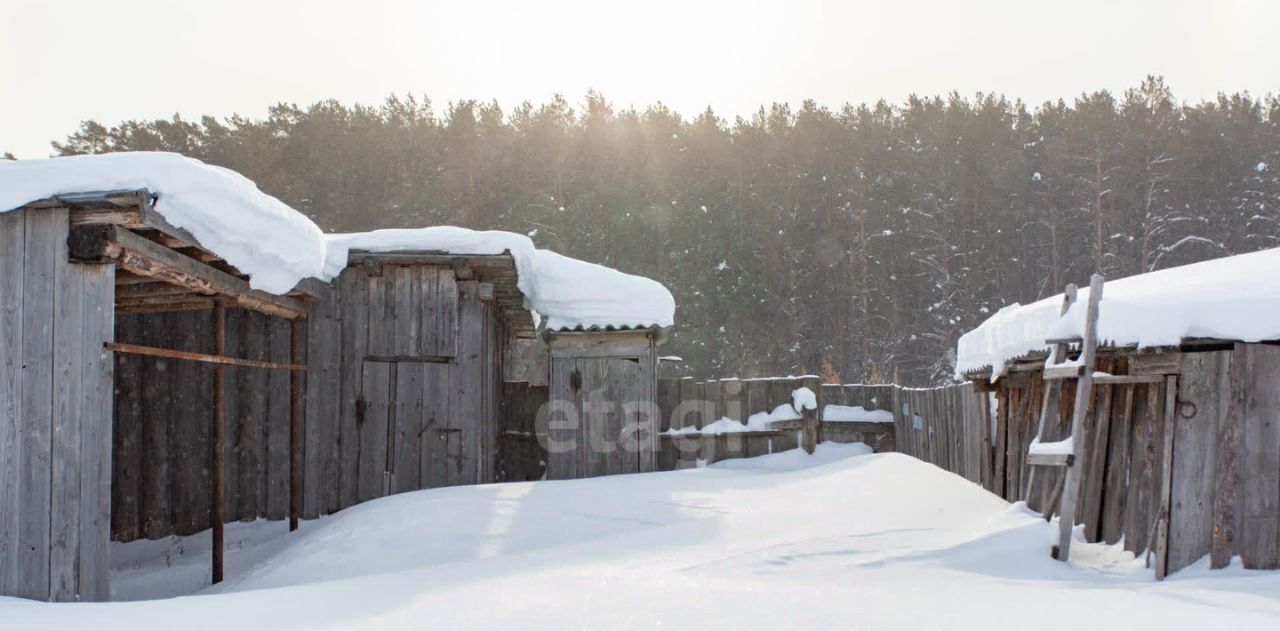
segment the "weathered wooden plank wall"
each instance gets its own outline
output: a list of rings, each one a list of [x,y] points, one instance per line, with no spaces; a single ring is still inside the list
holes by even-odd
[[[422,265],[354,266],[341,275],[327,297],[311,305],[305,336],[307,370],[303,443],[302,517],[312,518],[393,492],[493,481],[496,472],[504,330],[485,283],[456,280],[451,267]],[[112,478],[111,535],[118,540],[192,534],[208,528],[210,410],[212,371],[207,364],[123,354],[116,357],[114,461]],[[227,405],[226,514],[230,520],[283,519],[288,511],[289,375],[285,372],[228,366],[224,397]],[[125,315],[116,326],[120,341],[200,352],[212,352],[212,325],[209,311]],[[227,315],[227,352],[233,356],[279,362],[289,361],[289,322],[233,308]]]
[[[1263,344],[1236,344],[1234,349],[1112,357],[1101,360],[1099,368],[1112,374],[1176,374],[1176,389],[1171,400],[1165,383],[1095,384],[1093,408],[1085,424],[1087,452],[1082,455],[1083,487],[1075,521],[1084,525],[1088,541],[1121,542],[1131,553],[1164,553],[1163,566],[1172,573],[1209,555],[1213,566],[1220,567],[1239,555],[1247,567],[1280,568],[1280,393],[1280,347]],[[1005,375],[995,393],[998,402],[991,469],[993,491],[1011,501],[1026,499],[1031,509],[1044,510],[1057,477],[1037,474],[1036,487],[1027,489],[1026,449],[1035,431],[1044,390],[1039,371]],[[1164,506],[1161,491],[1168,480],[1169,504]],[[1157,527],[1161,514],[1168,514],[1168,529]],[[1060,436],[1065,422],[1049,427]],[[1171,445],[1169,462],[1165,462],[1165,443]],[[1059,421],[1068,417],[1065,405],[1060,411]],[[1063,401],[1071,401],[1071,393],[1064,390]]]
[[[211,436],[212,369],[210,365],[149,356],[118,354],[115,359],[115,454],[112,491],[112,537],[120,541],[190,534],[209,528],[208,498],[211,486],[207,447]],[[288,376],[287,372],[227,366],[224,396],[227,412],[225,455],[226,513],[229,519],[285,518],[288,510]],[[211,311],[121,315],[115,331],[119,341],[196,352],[213,352]],[[227,310],[227,353],[236,357],[281,362],[289,361],[289,323],[240,308]]]
[[[0,214],[0,397],[0,523],[0,594],[61,601],[107,599],[109,587],[107,573],[108,499],[104,473],[110,466],[110,407],[105,403],[110,379],[108,356],[103,344],[112,340],[114,270],[109,266],[69,263],[67,254],[68,210],[56,209],[20,210]]]

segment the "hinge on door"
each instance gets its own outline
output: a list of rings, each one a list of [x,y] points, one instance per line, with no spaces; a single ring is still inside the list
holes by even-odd
[[[362,396],[356,399],[356,423],[357,427],[362,426],[365,421],[367,410],[367,402]]]

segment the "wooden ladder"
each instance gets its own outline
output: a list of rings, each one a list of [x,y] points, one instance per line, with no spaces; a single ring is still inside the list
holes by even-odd
[[[1044,366],[1043,376],[1047,384],[1038,426],[1037,437],[1033,444],[1043,444],[1048,419],[1057,418],[1063,380],[1071,379],[1077,382],[1071,426],[1069,451],[1048,453],[1028,452],[1027,463],[1032,466],[1027,484],[1027,500],[1035,486],[1037,467],[1044,466],[1065,467],[1065,475],[1043,508],[1046,520],[1050,519],[1060,494],[1061,502],[1058,510],[1060,525],[1059,544],[1052,548],[1051,556],[1062,561],[1068,560],[1075,514],[1079,499],[1081,484],[1080,454],[1086,453],[1083,444],[1083,427],[1091,402],[1096,362],[1098,313],[1103,291],[1104,278],[1099,274],[1094,274],[1091,279],[1084,333],[1082,337],[1046,340],[1053,346]],[[1060,317],[1067,313],[1076,300],[1077,288],[1069,284],[1064,292]],[[1066,358],[1071,343],[1081,344],[1079,360],[1067,363]]]

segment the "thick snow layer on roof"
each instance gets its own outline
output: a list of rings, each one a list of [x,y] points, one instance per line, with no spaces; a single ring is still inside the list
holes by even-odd
[[[322,232],[314,223],[279,200],[260,191],[254,183],[236,172],[173,153],[151,152],[128,152],[108,154],[11,161],[0,160],[0,212],[12,210],[34,201],[74,193],[146,189],[156,196],[155,208],[170,224],[187,230],[205,247],[250,276],[251,287],[278,294],[291,290],[301,279],[320,275],[324,259]]]
[[[1103,343],[1116,346],[1135,345],[1141,347],[1175,345],[1187,338],[1209,338],[1250,342],[1280,339],[1280,318],[1274,317],[1280,310],[1280,248],[1161,270],[1106,282],[1099,308],[1098,335]],[[1061,294],[1025,306],[1015,304],[1004,308],[958,340],[957,371],[960,375],[990,366],[998,376],[1008,361],[1035,351],[1047,350],[1046,339],[1083,335],[1089,289],[1080,290],[1076,304],[1060,319]]]
[[[669,291],[655,281],[537,249],[529,238],[514,233],[470,230],[447,226],[417,229],[401,229],[325,236],[313,222],[277,199],[261,192],[253,182],[230,170],[169,152],[129,152],[108,154],[0,162],[0,213],[34,201],[67,194],[145,189],[156,195],[155,210],[174,226],[187,230],[205,247],[248,275],[253,288],[279,294],[290,290],[305,277],[331,279],[345,267],[350,249],[378,252],[426,250],[479,255],[511,253],[519,273],[519,287],[532,310],[546,317],[550,329],[667,327],[673,325],[674,301]]]
[[[518,287],[526,298],[527,306],[545,319],[548,329],[665,327],[673,325],[675,302],[669,291],[658,282],[536,248],[529,237],[503,231],[475,231],[450,225],[418,229],[391,229],[362,233],[327,235],[328,249],[324,278],[331,279],[346,268],[349,251],[391,252],[412,250],[435,251],[463,255],[494,255],[510,251],[518,271]]]

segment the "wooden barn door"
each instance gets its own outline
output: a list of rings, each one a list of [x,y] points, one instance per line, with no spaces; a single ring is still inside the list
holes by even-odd
[[[448,384],[449,364],[441,362],[366,360],[363,365],[362,392],[357,411],[359,434],[359,498],[364,501],[390,494],[456,483],[456,476],[449,476],[449,462],[458,460],[462,430],[448,416]]]
[[[629,358],[583,358],[576,360],[575,366],[581,385],[578,391],[578,404],[583,440],[579,447],[587,477],[640,472],[640,454],[636,446],[636,435],[638,414],[633,404],[641,399],[641,368],[638,360]]]

